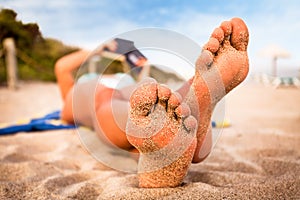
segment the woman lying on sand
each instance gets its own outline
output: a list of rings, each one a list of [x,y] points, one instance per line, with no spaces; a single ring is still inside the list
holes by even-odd
[[[130,151],[138,150],[140,154],[139,167],[139,187],[174,187],[181,184],[191,163],[198,163],[204,160],[210,152],[212,144],[211,133],[211,118],[213,110],[217,102],[246,78],[248,71],[248,63],[247,48],[249,36],[247,27],[241,19],[234,18],[230,21],[225,21],[217,28],[213,32],[196,63],[195,75],[176,92],[172,92],[167,86],[158,84],[154,79],[146,79],[137,85],[125,87],[121,90],[117,90],[98,83],[96,79],[77,85],[74,91],[74,85],[73,70],[78,69],[91,52],[81,50],[66,56],[58,60],[55,66],[55,70],[64,103],[61,119],[71,123],[77,123],[94,128],[101,138],[105,135],[104,139],[120,148]],[[181,140],[183,145],[187,145],[179,156],[172,157],[172,154],[177,154],[181,146]],[[86,109],[95,98],[95,109]],[[160,168],[155,168],[154,160],[163,163]],[[113,43],[106,46],[112,51],[116,48]],[[216,77],[216,81],[207,81],[207,76]],[[112,98],[114,98],[114,110],[111,106]],[[167,158],[175,158],[169,162],[163,160]],[[220,92],[219,87],[223,87],[224,93]],[[161,120],[165,123],[158,125]],[[221,84],[217,81],[219,76]],[[76,119],[73,118],[76,112]],[[73,109],[73,103],[76,105]]]

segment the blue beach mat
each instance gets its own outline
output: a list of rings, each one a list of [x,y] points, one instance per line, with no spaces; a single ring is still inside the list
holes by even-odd
[[[13,133],[24,132],[43,131],[48,130],[69,129],[73,129],[78,127],[75,125],[71,125],[66,123],[60,119],[60,111],[55,111],[53,112],[48,114],[42,117],[29,120],[21,120],[15,123],[11,124],[0,124],[0,136],[2,135],[15,134]],[[230,126],[231,125],[229,121],[225,120],[221,122],[212,121],[212,127],[215,128],[225,128]]]
[[[42,131],[47,130],[68,129],[73,129],[77,126],[68,124],[60,120],[60,111],[56,111],[42,117],[29,120],[18,121],[18,122],[11,124],[0,124],[0,136],[2,135],[13,134],[19,132],[25,132]]]

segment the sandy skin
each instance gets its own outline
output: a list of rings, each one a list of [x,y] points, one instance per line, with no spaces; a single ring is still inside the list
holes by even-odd
[[[133,93],[130,102],[133,106],[130,112],[130,118],[127,124],[127,137],[130,143],[134,145],[139,150],[140,154],[138,170],[140,180],[139,187],[174,187],[179,185],[186,174],[188,168],[192,160],[197,143],[196,135],[197,121],[191,114],[189,106],[185,103],[181,103],[182,97],[177,93],[173,93],[165,86],[158,84],[153,80],[147,80],[141,84],[137,90]]]
[[[202,52],[196,63],[195,75],[189,82],[189,91],[181,94],[173,93],[165,86],[160,85],[152,80],[148,80],[140,84],[130,98],[130,110],[129,119],[127,123],[127,136],[128,140],[140,153],[139,167],[138,171],[139,175],[139,186],[148,188],[161,187],[175,187],[181,184],[187,172],[191,162],[198,163],[205,159],[211,151],[211,144],[210,137],[206,137],[211,134],[210,123],[213,110],[215,106],[220,99],[243,81],[247,77],[249,64],[248,63],[247,48],[249,37],[248,29],[244,22],[238,18],[234,18],[230,21],[225,21],[217,28],[213,32],[208,42],[204,47]],[[183,148],[173,147],[178,144],[179,137],[183,142],[180,146]]]

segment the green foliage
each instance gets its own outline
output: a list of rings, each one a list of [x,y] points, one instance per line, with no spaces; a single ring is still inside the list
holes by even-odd
[[[2,9],[0,12],[0,48],[3,49],[3,39],[10,37],[14,38],[16,44],[18,60],[18,74],[20,79],[27,80],[34,80],[55,81],[54,69],[54,65],[56,60],[64,55],[76,50],[77,48],[64,45],[63,43],[54,39],[47,38],[43,38],[41,33],[37,24],[33,23],[24,24],[16,19],[17,15],[15,11],[8,9]],[[0,82],[5,82],[5,68],[4,57],[1,57],[0,62]]]

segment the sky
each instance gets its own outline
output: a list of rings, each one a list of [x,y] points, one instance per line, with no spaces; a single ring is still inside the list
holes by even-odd
[[[218,26],[222,21],[231,19],[233,17],[240,17],[245,21],[249,29],[250,35],[250,41],[248,50],[250,63],[250,70],[251,74],[264,72],[270,74],[272,61],[271,57],[266,56],[262,56],[260,52],[269,45],[276,44],[290,53],[290,58],[279,58],[277,62],[278,68],[278,74],[281,76],[298,76],[300,67],[300,40],[298,36],[300,32],[300,1],[296,0],[253,0],[249,1],[243,0],[216,0],[212,1],[202,0],[192,0],[188,1],[176,0],[125,0],[53,0],[49,1],[37,0],[0,0],[0,8],[10,8],[15,10],[18,14],[17,18],[25,23],[37,23],[39,26],[44,37],[49,37],[61,40],[67,44],[74,45],[92,50],[100,44],[116,35],[129,31],[141,28],[154,27],[166,29],[178,32],[195,41],[201,45],[205,44],[213,29]]]

